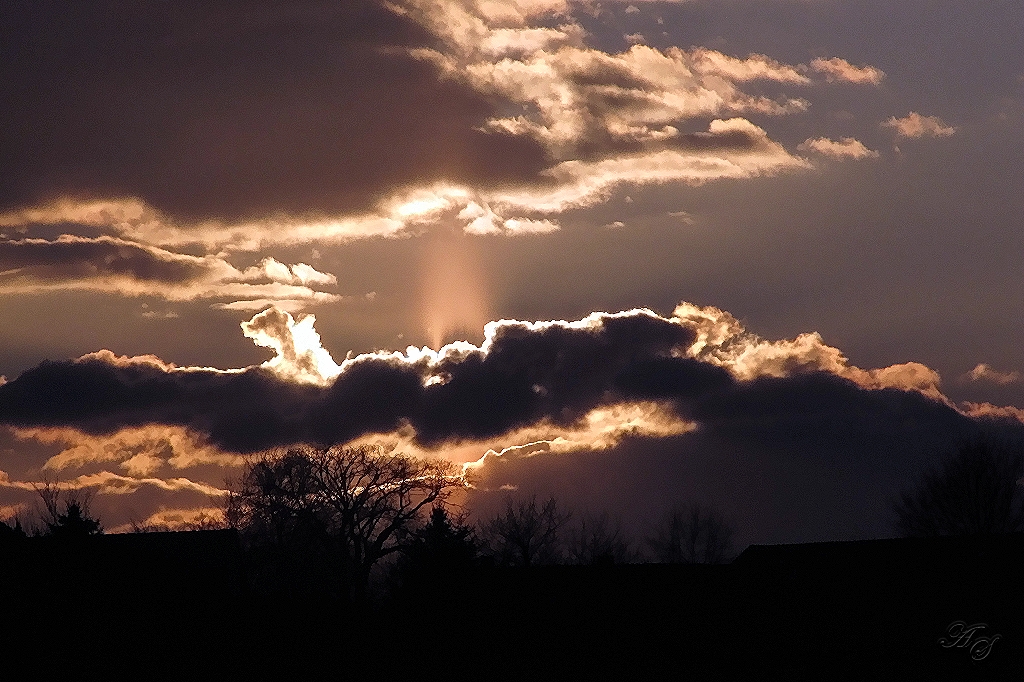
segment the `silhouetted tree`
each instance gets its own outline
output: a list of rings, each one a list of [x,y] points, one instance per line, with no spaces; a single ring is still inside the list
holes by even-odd
[[[504,511],[482,525],[481,531],[494,557],[502,564],[528,566],[539,564],[556,563],[561,559],[561,552],[559,532],[571,518],[571,514],[560,512],[554,497],[539,505],[534,494],[527,500],[514,501],[511,497],[507,498]]]
[[[401,550],[409,541],[421,513],[465,484],[455,465],[445,460],[423,460],[383,451],[380,447],[365,447],[293,448],[281,453],[264,455],[250,462],[242,474],[239,487],[229,495],[225,517],[253,546],[267,548],[274,557],[310,568],[332,573],[343,595],[357,599],[364,597],[371,570],[381,559]]]
[[[403,593],[408,596],[442,596],[448,591],[456,589],[459,583],[476,564],[479,551],[473,528],[465,523],[465,515],[453,517],[443,505],[434,505],[427,523],[413,533],[409,542],[404,548],[397,567],[397,571]]]
[[[937,467],[924,473],[915,487],[902,493],[894,508],[897,530],[904,536],[968,535],[1011,532],[1024,530],[1024,450],[984,440],[963,443]]]
[[[6,521],[0,521],[0,544],[9,541],[13,541],[23,539],[27,537],[26,533],[19,518],[16,517]]]
[[[571,562],[579,564],[614,564],[629,563],[637,559],[637,555],[630,541],[623,533],[620,526],[610,520],[606,511],[596,516],[583,516],[575,527],[569,531],[568,557]]]
[[[726,562],[731,557],[733,529],[717,509],[697,503],[673,508],[664,515],[645,541],[655,560],[662,563],[715,564]]]
[[[79,538],[103,533],[100,520],[91,516],[90,509],[93,493],[82,489],[67,489],[56,483],[48,481],[34,487],[44,506],[40,514],[44,527],[41,534],[64,539]]]

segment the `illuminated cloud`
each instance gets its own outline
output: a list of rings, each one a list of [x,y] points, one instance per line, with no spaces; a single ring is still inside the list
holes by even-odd
[[[482,206],[474,202],[470,202],[459,213],[457,217],[461,220],[467,221],[464,230],[468,234],[482,235],[493,234],[508,234],[512,235],[533,234],[541,234],[558,230],[559,226],[557,222],[545,219],[541,220],[521,218],[503,218],[493,211],[489,205]]]
[[[370,213],[331,220],[282,217],[253,221],[231,222],[208,219],[188,223],[170,216],[138,199],[117,199],[97,201],[66,198],[26,208],[11,209],[0,214],[0,227],[24,231],[36,226],[72,224],[102,229],[121,239],[170,249],[197,244],[207,248],[234,251],[254,251],[277,245],[285,246],[312,242],[337,243],[375,237],[399,237],[418,216],[409,204],[417,199],[399,195],[391,199],[387,205],[381,207],[381,213]]]
[[[221,497],[227,494],[227,490],[219,487],[181,477],[163,479],[150,477],[138,478],[118,474],[106,471],[82,475],[60,482],[61,487],[68,490],[93,489],[98,495],[131,495],[144,488],[150,487],[165,492],[179,492],[196,493],[209,497]],[[0,471],[0,487],[34,492],[39,483],[34,481],[11,480],[8,474]]]
[[[43,470],[60,473],[93,465],[115,463],[132,476],[145,477],[158,471],[181,470],[212,465],[219,468],[241,466],[242,460],[239,456],[224,452],[206,443],[195,434],[178,428],[159,425],[125,428],[110,434],[96,435],[69,428],[36,428],[14,429],[13,434],[20,441],[32,440],[40,443],[57,446],[60,450],[43,464]]]
[[[749,331],[725,310],[681,303],[669,317],[644,309],[592,314],[574,321],[489,321],[479,345],[460,340],[436,349],[423,347],[350,356],[337,364],[322,346],[311,316],[296,319],[277,308],[263,311],[241,327],[255,343],[272,349],[276,356],[262,366],[230,370],[175,366],[152,356],[126,357],[105,350],[68,362],[46,362],[0,387],[0,419],[20,440],[54,447],[40,469],[61,474],[71,487],[96,490],[101,500],[127,499],[153,524],[160,506],[172,516],[224,494],[223,472],[235,470],[243,461],[239,454],[298,444],[372,443],[419,457],[442,456],[463,464],[479,492],[523,485],[522,471],[572,453],[590,463],[597,454],[659,443],[752,442],[762,449],[793,442],[863,438],[865,432],[896,439],[908,423],[933,435],[966,433],[990,423],[1020,424],[1018,411],[986,405],[955,406],[941,391],[938,373],[912,361],[876,369],[858,368],[815,332],[771,341]],[[33,474],[0,480],[2,504],[19,504],[32,493]]]
[[[221,298],[250,298],[279,299],[320,303],[340,300],[338,295],[313,288],[336,284],[335,277],[303,263],[290,266],[267,257],[258,265],[241,271],[219,256],[195,256],[177,253],[108,236],[90,238],[63,234],[55,240],[35,239],[0,239],[0,294],[27,294],[81,290],[102,292],[130,296],[155,296],[170,301],[207,300]]]
[[[962,377],[966,381],[976,382],[980,381],[993,383],[999,385],[1007,385],[1021,381],[1022,376],[1020,372],[1013,371],[1009,372],[1001,372],[984,363],[980,363],[975,367]]]
[[[984,419],[993,419],[1002,420],[1009,419],[1024,423],[1024,409],[1012,406],[997,406],[987,402],[981,403],[967,402],[963,406],[966,414],[972,417]]]
[[[546,3],[528,8],[518,4],[510,12],[494,13],[477,3],[412,0],[401,5],[406,13],[444,41],[444,48],[416,50],[416,55],[437,65],[451,78],[460,79],[486,95],[509,101],[514,114],[488,118],[485,129],[519,138],[531,138],[544,146],[555,163],[539,174],[537,183],[522,183],[513,190],[499,188],[482,192],[465,204],[460,216],[471,234],[488,234],[506,231],[508,219],[519,220],[516,213],[549,215],[602,202],[616,184],[699,183],[722,178],[742,178],[810,166],[771,140],[765,130],[742,118],[750,113],[775,116],[804,112],[810,104],[806,99],[766,94],[765,84],[811,87],[807,66],[786,64],[757,53],[740,58],[702,47],[660,49],[638,44],[621,53],[609,53],[585,44],[587,38],[560,3]],[[858,67],[836,58],[815,62],[815,69],[828,72],[830,79],[861,83],[881,79],[881,72],[869,66]],[[713,120],[707,133],[684,133],[687,122]],[[532,24],[540,16],[561,21],[556,28]]]
[[[136,520],[106,529],[110,533],[122,533],[142,531],[182,531],[199,530],[214,527],[221,527],[224,522],[224,509],[217,507],[192,507],[190,508],[159,509],[141,520]]]
[[[800,72],[800,68],[781,63],[764,55],[751,55],[745,58],[738,58],[704,48],[694,48],[689,53],[689,59],[695,72],[702,75],[724,77],[737,82],[743,82],[760,80],[802,85],[809,84],[809,79]],[[672,55],[685,56],[681,51]]]
[[[462,71],[475,87],[525,106],[524,113],[511,117],[489,119],[488,128],[513,135],[531,137],[547,147],[555,160],[582,160],[677,146],[686,148],[686,138],[678,134],[677,127],[686,120],[750,113],[778,115],[803,111],[808,103],[798,98],[773,99],[744,92],[738,85],[747,81],[801,82],[807,80],[793,68],[758,55],[739,60],[704,48],[688,52],[675,48],[664,51],[637,44],[622,54],[609,54],[588,48],[564,47],[552,52],[540,51],[525,59],[488,60],[467,64]]]
[[[856,84],[879,85],[885,76],[884,72],[872,66],[854,66],[844,59],[837,57],[827,59],[817,58],[811,61],[810,69],[816,72],[824,74],[829,82],[837,81]]]
[[[909,362],[876,369],[862,369],[851,365],[840,349],[827,345],[817,332],[800,334],[795,339],[770,341],[749,332],[729,313],[710,306],[702,307],[683,302],[674,311],[673,318],[695,329],[695,341],[688,351],[694,357],[726,368],[739,380],[748,381],[763,377],[783,378],[822,371],[846,379],[865,389],[893,388],[918,392],[942,403],[950,403],[939,388],[940,377],[935,371],[919,363]]]
[[[844,137],[837,141],[826,138],[809,139],[799,145],[798,149],[802,151],[813,151],[817,153],[835,158],[850,158],[855,159],[876,158],[880,156],[878,152],[867,148],[864,144],[852,137]]]
[[[296,320],[287,312],[274,308],[270,308],[254,316],[250,321],[241,323],[242,332],[257,345],[275,350],[275,357],[261,365],[289,380],[319,384],[326,384],[341,372],[341,367],[335,363],[329,352],[322,347],[320,337],[314,328],[315,316],[306,314]]]
[[[322,346],[310,315],[296,320],[284,311],[269,309],[243,324],[243,331],[258,344],[274,349],[275,357],[262,366],[236,370],[173,367],[151,357],[127,358],[104,351],[69,362],[46,362],[0,387],[0,423],[22,428],[70,428],[97,436],[158,424],[184,428],[200,436],[203,443],[226,451],[247,452],[296,443],[345,443],[367,435],[407,432],[411,441],[426,449],[496,439],[516,432],[532,440],[551,440],[572,432],[593,432],[608,413],[617,424],[630,422],[613,410],[646,409],[641,405],[655,405],[660,414],[675,414],[671,428],[695,421],[691,416],[731,394],[743,394],[770,379],[778,389],[837,393],[846,402],[882,389],[914,394],[946,409],[955,409],[939,388],[939,374],[917,362],[876,369],[860,369],[813,332],[788,340],[769,341],[747,331],[725,311],[683,303],[667,318],[642,309],[611,314],[598,312],[576,321],[495,321],[485,325],[483,343],[454,342],[438,349],[408,347],[404,352],[378,352],[349,357],[339,365]],[[102,452],[139,473],[158,465],[149,456],[124,464],[144,449],[126,446]],[[102,457],[92,450],[69,450],[52,464]]]
[[[894,129],[898,135],[908,138],[935,137],[947,137],[952,135],[956,132],[956,128],[948,125],[936,116],[924,116],[913,111],[903,118],[891,117],[881,125]]]
[[[437,42],[393,3],[380,0],[313,1],[294,7],[259,1],[244,11],[230,2],[216,0],[186,8],[99,0],[87,6],[12,8],[0,28],[0,41],[14,56],[0,73],[0,91],[38,93],[16,99],[3,111],[17,117],[19,134],[7,139],[0,177],[0,210],[40,206],[62,197],[114,199],[135,197],[179,226],[207,225],[195,240],[231,241],[217,231],[243,225],[290,224],[286,238],[300,238],[307,224],[340,239],[393,231],[387,220],[372,216],[380,197],[411,187],[424,187],[443,181],[486,187],[529,179],[546,164],[544,151],[534,141],[481,131],[480,122],[502,108],[464,83],[446,78],[431,61],[415,58],[414,52]],[[534,4],[485,3],[492,19],[535,10]],[[66,87],[67,74],[74,72],[75,88]]]
[[[625,154],[593,161],[565,161],[546,172],[555,181],[552,188],[525,189],[492,196],[492,204],[502,209],[551,213],[592,205],[606,199],[614,187],[624,184],[660,184],[674,182],[697,184],[724,178],[747,178],[810,167],[806,161],[791,155],[780,145],[770,140],[764,130],[741,118],[711,121],[708,132],[679,136],[678,148],[635,154]]]
[[[22,512],[26,511],[27,505],[23,503],[18,504],[0,505],[0,521],[7,522],[17,518]],[[0,476],[3,476],[3,472],[0,472]]]
[[[607,449],[616,446],[626,438],[664,438],[694,431],[698,425],[682,419],[672,411],[669,406],[651,402],[624,403],[596,409],[587,414],[574,428],[554,429],[550,426],[540,425],[507,434],[492,443],[480,443],[488,448],[479,459],[463,462],[463,470],[472,477],[472,472],[492,463],[495,458],[512,459],[531,456],[540,452],[553,453],[566,453]],[[503,446],[498,443],[523,443]]]
[[[808,72],[824,73],[827,79],[853,83],[878,82],[883,72],[836,57],[789,65],[762,54],[736,56],[703,47],[661,49],[639,44],[619,53],[599,49],[572,14],[586,6],[554,0],[524,1],[354,0],[343,7],[313,3],[300,19],[269,12],[226,37],[209,27],[201,10],[182,18],[183,28],[194,26],[188,46],[219,45],[237,60],[236,82],[251,84],[223,115],[199,121],[169,105],[166,116],[144,121],[158,141],[166,129],[199,130],[184,147],[145,143],[97,176],[88,149],[72,150],[68,139],[54,138],[66,147],[60,166],[68,171],[44,192],[32,186],[31,172],[0,201],[0,226],[23,233],[39,226],[77,224],[132,243],[192,253],[197,245],[212,254],[264,251],[273,246],[340,243],[369,238],[398,238],[418,234],[422,227],[459,214],[469,234],[544,234],[558,229],[557,213],[604,202],[613,186],[745,178],[812,167],[772,140],[767,131],[746,121],[748,116],[785,116],[807,111],[809,100],[781,93],[780,87],[813,88]],[[312,63],[289,42],[280,48],[297,82],[288,88],[264,73],[264,63],[253,64],[248,40],[273,43],[276,20],[338,57],[350,73],[323,72],[323,59]],[[235,310],[255,310],[265,300],[297,312],[303,300],[334,301],[317,288],[333,282],[292,269],[286,283],[306,290],[239,291],[216,305]],[[131,31],[147,35],[151,10],[141,9],[122,18]],[[123,84],[126,94],[159,86],[128,71]],[[42,28],[22,39],[33,45],[49,40]],[[349,106],[322,100],[330,92],[344,93]],[[31,139],[26,139],[23,164],[51,163],[28,155]],[[90,34],[83,44],[98,51],[105,42]],[[272,92],[273,100],[252,102],[252,93]],[[824,153],[853,155],[854,147],[835,147]],[[120,44],[124,31],[109,36],[111,46]],[[409,93],[397,106],[390,92]],[[217,16],[231,16],[224,8],[205,10]],[[83,89],[91,93],[90,73],[84,74]],[[133,117],[134,105],[124,104],[125,117]],[[195,164],[183,169],[182,154]],[[264,120],[277,122],[271,135]],[[92,121],[101,131],[110,121]]]

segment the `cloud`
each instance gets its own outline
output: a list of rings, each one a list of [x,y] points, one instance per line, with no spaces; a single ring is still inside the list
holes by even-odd
[[[505,219],[500,216],[488,205],[481,205],[471,201],[459,212],[457,217],[461,220],[467,221],[464,230],[468,234],[484,235],[489,234],[510,234],[514,235],[531,234],[540,234],[555,231],[559,229],[558,223],[551,220],[521,219],[513,218]]]
[[[912,111],[906,116],[901,118],[893,117],[882,123],[882,126],[894,129],[900,136],[910,138],[933,137],[947,137],[953,135],[957,129],[948,125],[936,116],[924,116]]]
[[[403,194],[399,194],[370,212],[333,219],[292,217],[279,217],[237,221],[210,219],[191,221],[173,217],[139,199],[119,199],[97,200],[63,198],[27,207],[13,208],[0,213],[0,226],[24,232],[37,226],[68,225],[101,229],[115,236],[132,242],[172,249],[198,244],[210,250],[255,251],[277,245],[286,246],[313,242],[324,243],[339,243],[375,237],[394,238],[403,236],[409,227],[416,224],[416,215],[402,210],[410,203]]]
[[[783,502],[760,501],[785,538],[785,504],[798,506],[799,496],[836,506],[832,488],[882,478],[891,493],[898,470],[911,465],[894,455],[994,428],[1011,435],[1022,433],[1019,411],[987,405],[955,405],[941,393],[938,373],[913,361],[882,368],[860,369],[814,332],[779,340],[762,339],[720,308],[682,303],[667,317],[645,309],[593,314],[574,320],[488,322],[481,345],[458,341],[437,349],[409,347],[403,351],[366,353],[335,362],[322,346],[311,316],[296,318],[272,308],[243,324],[244,333],[276,355],[261,366],[230,370],[176,366],[152,356],[127,357],[103,350],[72,361],[45,362],[0,387],[0,423],[14,429],[17,440],[54,447],[42,469],[68,475],[72,486],[97,490],[105,506],[120,498],[147,512],[198,507],[223,494],[222,475],[242,464],[241,454],[301,443],[376,443],[417,456],[442,456],[466,465],[479,495],[504,488],[576,490],[570,482],[590,481],[608,492],[659,501],[681,494],[679,489],[661,490],[673,476],[704,477],[715,491],[756,485],[793,486]],[[2,504],[18,504],[32,494],[32,472],[14,477],[4,474]]]
[[[686,145],[686,140],[678,136],[677,127],[686,120],[752,113],[775,115],[804,111],[807,101],[790,98],[774,99],[744,92],[739,84],[756,80],[790,83],[807,81],[796,69],[757,54],[742,60],[701,48],[688,52],[675,47],[664,51],[637,44],[624,53],[610,54],[587,48],[564,46],[552,51],[540,50],[524,59],[483,60],[468,63],[461,71],[474,87],[525,106],[524,113],[488,120],[489,129],[532,138],[544,145],[556,160],[584,160]]]
[[[315,319],[314,315],[305,315],[296,320],[288,313],[275,308],[270,308],[252,317],[250,321],[241,323],[242,332],[257,345],[275,350],[275,357],[264,363],[263,367],[294,381],[324,384],[341,373],[341,368],[322,346],[320,336],[314,329]]]
[[[983,419],[1014,420],[1024,423],[1024,409],[1012,406],[997,406],[986,402],[982,403],[966,402],[964,405],[965,412],[970,416]]]
[[[827,59],[817,58],[811,61],[810,66],[811,70],[825,75],[827,80],[831,82],[837,81],[856,84],[879,85],[885,76],[884,72],[872,66],[854,66],[844,59],[837,57]]]
[[[487,323],[481,346],[458,341],[437,350],[410,347],[405,351],[362,354],[337,363],[322,346],[310,315],[296,320],[283,311],[269,309],[242,325],[246,336],[276,352],[263,366],[232,370],[172,366],[151,357],[128,358],[105,351],[71,361],[43,363],[0,387],[0,423],[22,428],[70,428],[96,436],[158,424],[184,428],[223,451],[244,453],[294,443],[345,443],[364,436],[407,431],[412,442],[427,449],[465,442],[477,442],[530,431],[532,440],[557,438],[560,432],[589,432],[604,410],[629,410],[652,404],[676,426],[763,385],[774,391],[810,391],[800,400],[853,400],[860,395],[917,395],[945,409],[957,410],[941,392],[937,372],[914,362],[877,369],[852,367],[842,353],[811,332],[790,340],[768,341],[746,331],[733,316],[714,308],[681,304],[670,318],[645,310],[593,314],[578,321],[525,322],[505,320]],[[125,465],[141,472],[158,463],[146,457]],[[864,397],[868,405],[896,398]],[[131,458],[110,454],[122,464]],[[123,447],[112,452],[139,454]]]
[[[1009,372],[1001,372],[984,363],[979,363],[977,366],[963,376],[963,380],[974,382],[982,381],[987,382],[994,383],[998,385],[1006,385],[1019,382],[1022,377],[1020,372],[1013,371]]]
[[[680,136],[676,143],[679,148],[632,154],[623,154],[594,161],[565,161],[545,173],[554,181],[553,186],[494,194],[491,205],[497,210],[528,211],[552,213],[593,205],[606,199],[613,188],[626,184],[657,184],[680,182],[696,185],[724,178],[742,179],[807,168],[807,161],[791,155],[780,145],[770,140],[764,130],[741,118],[725,120],[712,120],[707,132]]]
[[[837,158],[850,158],[854,159],[877,158],[880,153],[869,149],[861,142],[851,137],[844,137],[837,141],[826,138],[809,139],[799,145],[798,149],[802,151],[813,151],[820,154]]]
[[[54,427],[13,429],[13,436],[21,442],[30,440],[59,448],[58,452],[48,458],[42,466],[42,470],[58,473],[113,463],[131,475],[144,477],[159,471],[176,471],[213,465],[218,468],[241,466],[242,460],[239,456],[224,452],[205,442],[195,434],[184,430],[160,425],[123,428],[110,434],[89,434],[72,428]]]
[[[207,497],[221,497],[227,494],[227,490],[201,482],[194,481],[183,477],[177,477],[164,479],[151,477],[141,478],[126,476],[106,471],[78,476],[60,483],[61,488],[69,490],[94,489],[98,495],[130,495],[146,487],[151,487],[161,491],[175,493],[197,493]],[[6,473],[0,471],[0,487],[34,492],[39,483],[32,481],[11,480]]]
[[[891,388],[918,392],[942,403],[951,404],[940,390],[938,373],[919,363],[909,362],[876,369],[862,369],[851,365],[840,349],[827,345],[817,332],[800,334],[793,339],[771,341],[747,331],[737,319],[727,312],[711,306],[702,307],[682,302],[673,312],[673,318],[695,330],[695,341],[689,351],[693,357],[724,367],[740,381],[749,381],[762,377],[786,378],[805,374],[821,372],[843,378],[865,389]]]
[[[0,505],[0,521],[5,522],[13,520],[26,510],[27,505],[23,503],[18,504],[4,505]]]
[[[0,239],[0,292],[8,294],[28,294],[80,290],[97,291],[128,296],[154,296],[170,301],[183,301],[246,297],[258,297],[323,303],[340,300],[338,295],[313,288],[336,284],[334,275],[320,272],[303,263],[290,266],[267,257],[259,265],[240,270],[218,256],[192,256],[107,236],[90,238],[63,234],[55,240],[35,239]]]
[[[259,265],[248,268],[242,273],[242,280],[268,280],[276,282],[303,285],[332,285],[337,283],[336,277],[332,274],[319,272],[314,268],[304,263],[289,266],[270,257],[262,259]]]
[[[220,507],[203,507],[181,508],[170,509],[162,508],[149,515],[140,521],[136,520],[106,529],[110,533],[122,533],[133,532],[137,530],[186,531],[211,527],[223,523],[224,519],[224,511]]]
[[[394,189],[450,181],[485,186],[530,178],[546,164],[545,153],[533,140],[480,130],[480,122],[496,113],[495,105],[468,85],[445,77],[432,62],[414,57],[411,50],[433,47],[436,39],[391,4],[376,0],[312,1],[285,5],[261,1],[242,10],[223,0],[185,8],[160,5],[122,4],[104,0],[86,5],[10,8],[0,29],[0,43],[8,47],[0,89],[17,95],[4,99],[3,117],[21,132],[6,139],[4,168],[0,170],[0,209],[42,205],[59,197],[96,198],[134,197],[181,223],[218,219],[229,225],[280,215],[330,223],[326,218],[364,214]],[[65,87],[68,73],[74,73],[75,88]]]
[[[166,17],[161,7],[117,11],[118,22],[104,22],[100,7],[79,8],[70,16],[15,14],[7,36],[22,56],[6,74],[12,90],[50,93],[20,100],[14,118],[48,122],[17,138],[12,158],[18,174],[0,175],[0,225],[20,231],[68,223],[141,245],[193,253],[197,244],[211,254],[263,251],[269,247],[411,236],[424,225],[462,214],[469,234],[544,234],[558,229],[558,213],[600,203],[617,184],[696,183],[810,169],[746,117],[801,114],[811,102],[780,92],[780,87],[812,88],[811,70],[852,83],[881,78],[881,71],[834,57],[794,66],[761,54],[736,56],[701,47],[660,49],[639,44],[619,53],[599,49],[572,13],[585,7],[561,1],[469,2],[355,0],[341,5],[314,0],[292,8],[271,7],[239,17],[228,3],[216,2]],[[253,301],[272,301],[296,311],[311,294],[282,292],[237,294],[219,305],[254,311]],[[39,86],[57,82],[74,65],[77,89]],[[322,287],[326,281],[302,279],[293,270],[291,286]],[[52,58],[44,64],[28,55],[47,53]],[[273,69],[262,55],[276,54]]]

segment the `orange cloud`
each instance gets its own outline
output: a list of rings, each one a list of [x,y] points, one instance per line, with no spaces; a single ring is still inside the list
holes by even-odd
[[[861,142],[851,137],[844,137],[837,141],[826,138],[809,139],[799,145],[798,149],[802,151],[811,151],[835,158],[850,158],[854,159],[877,158],[880,153],[869,149]]]
[[[912,111],[906,116],[901,118],[893,117],[882,123],[882,126],[894,129],[900,136],[910,138],[933,137],[947,137],[953,135],[957,129],[948,125],[936,116],[924,116]]]
[[[740,380],[749,380],[762,376],[785,377],[812,371],[828,372],[850,380],[867,389],[892,388],[916,391],[941,402],[952,404],[939,389],[940,377],[937,372],[919,363],[909,362],[876,369],[862,369],[851,365],[840,349],[827,345],[817,332],[800,334],[795,339],[770,341],[749,332],[729,313],[713,307],[701,307],[682,302],[674,311],[673,318],[694,327],[697,333],[696,340],[689,350],[692,356],[724,367]]]
[[[203,442],[201,438],[183,428],[159,425],[124,428],[110,435],[88,434],[69,427],[48,427],[12,428],[13,435],[20,440],[30,440],[58,447],[59,451],[43,464],[43,471],[62,472],[83,468],[96,464],[116,463],[130,474],[145,477],[161,470],[181,470],[210,465],[217,467],[236,467],[243,463],[242,457],[224,452]]]
[[[981,403],[965,402],[963,406],[964,413],[971,417],[1005,419],[1011,419],[1024,423],[1024,409],[1011,406],[998,406],[985,402]]]
[[[139,521],[133,521],[109,528],[106,532],[113,533],[123,533],[139,531],[184,531],[223,526],[224,520],[224,510],[218,507],[203,507],[177,508],[170,509],[162,508]]]
[[[305,263],[288,265],[271,258],[264,258],[259,265],[240,270],[219,255],[196,256],[172,252],[163,248],[109,236],[85,237],[65,234],[54,240],[38,239],[0,239],[0,293],[19,294],[88,290],[130,296],[155,296],[170,301],[186,301],[241,297],[292,300],[321,303],[339,301],[339,295],[319,290],[323,286],[336,284],[335,275],[320,272]]]
[[[816,72],[824,74],[829,82],[837,81],[858,84],[879,85],[885,76],[884,72],[872,66],[855,66],[844,59],[837,57],[827,59],[817,58],[810,63],[810,69]]]
[[[984,363],[980,363],[962,378],[967,381],[985,381],[1001,385],[1006,385],[1020,381],[1022,377],[1021,373],[1016,371],[1008,372],[1001,372]]]

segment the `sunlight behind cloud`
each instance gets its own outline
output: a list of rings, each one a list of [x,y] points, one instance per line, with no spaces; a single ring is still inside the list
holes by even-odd
[[[457,334],[465,335],[478,333],[489,320],[488,282],[479,257],[479,245],[458,234],[432,240],[426,243],[420,269],[420,309],[424,327],[432,346],[437,348]]]
[[[286,312],[273,307],[256,315],[250,321],[241,323],[242,332],[257,345],[273,349],[276,356],[261,365],[293,381],[325,385],[341,372],[341,367],[334,361],[329,352],[322,347],[320,337],[314,328],[315,319],[314,315],[304,315],[296,319]]]

